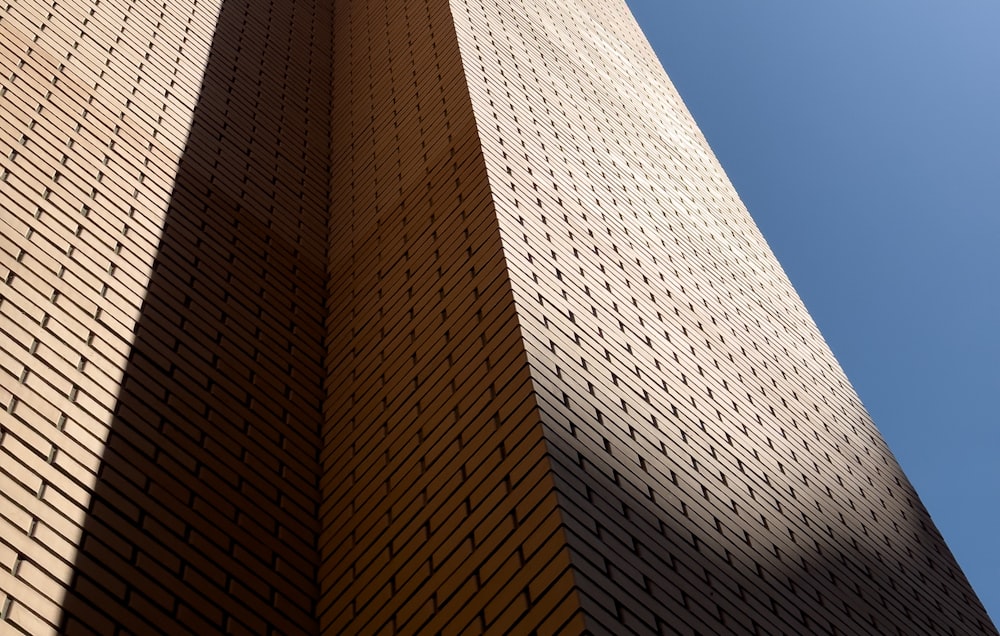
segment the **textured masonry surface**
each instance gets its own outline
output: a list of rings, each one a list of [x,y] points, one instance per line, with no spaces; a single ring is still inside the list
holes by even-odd
[[[0,629],[13,633],[278,633],[997,634],[993,626],[621,0],[181,0],[10,0],[0,12]]]

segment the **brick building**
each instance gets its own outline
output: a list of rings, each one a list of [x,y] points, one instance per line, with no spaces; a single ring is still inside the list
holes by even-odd
[[[227,0],[11,0],[0,13],[0,277],[0,627],[12,633],[666,633],[997,634],[995,629],[686,110],[622,0]]]

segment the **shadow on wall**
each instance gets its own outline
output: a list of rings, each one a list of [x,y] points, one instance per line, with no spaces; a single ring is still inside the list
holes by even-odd
[[[318,442],[322,396],[328,145],[330,9],[308,0],[276,0],[269,10],[247,0],[228,0],[223,4],[188,142],[178,172],[160,246],[127,367],[61,622],[62,633],[115,633],[116,626],[133,633],[315,633]]]
[[[754,481],[761,505],[746,501],[735,477],[725,489],[707,473],[703,486],[675,456],[648,457],[649,473],[632,471],[612,456],[629,457],[626,448],[611,454],[599,452],[584,431],[602,427],[548,402],[542,408],[567,535],[585,609],[591,620],[609,629],[624,623],[639,633],[684,634],[727,633],[766,634],[795,633],[850,634],[883,633],[997,634],[979,603],[965,591],[970,589],[935,530],[916,532],[918,521],[898,519],[899,533],[893,532],[891,519],[861,528],[837,520],[836,507],[823,491],[803,489],[800,496],[829,508],[826,513],[810,512],[813,521],[807,525],[791,513],[787,517],[766,502],[782,495],[768,483]],[[934,565],[919,555],[917,533],[936,542]],[[742,500],[735,510],[725,504],[732,495]],[[879,541],[891,531],[888,548]]]

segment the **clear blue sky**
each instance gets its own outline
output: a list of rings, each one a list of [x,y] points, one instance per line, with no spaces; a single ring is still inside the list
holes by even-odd
[[[845,0],[819,3],[795,0],[627,0],[666,69],[751,212],[995,622],[1000,622],[1000,259],[1000,3],[996,0]]]

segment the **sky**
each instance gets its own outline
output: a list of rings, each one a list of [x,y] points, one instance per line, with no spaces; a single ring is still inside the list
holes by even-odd
[[[1000,2],[993,0],[840,0],[831,3],[792,0],[626,0],[722,164],[994,621],[1000,622],[1000,278]]]

